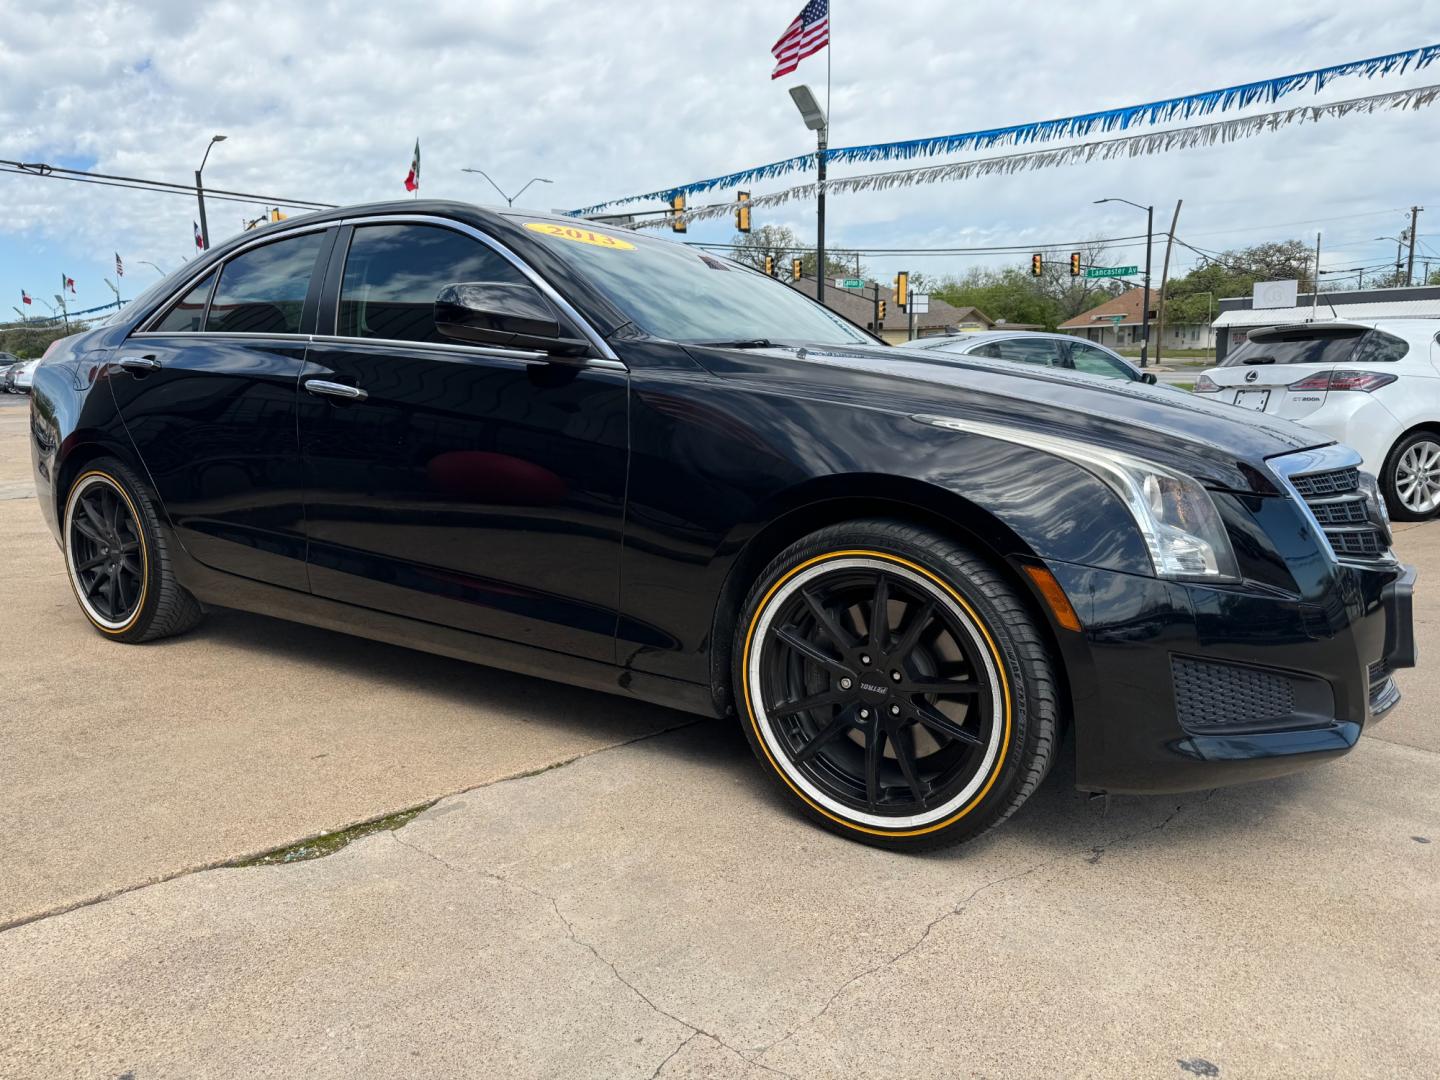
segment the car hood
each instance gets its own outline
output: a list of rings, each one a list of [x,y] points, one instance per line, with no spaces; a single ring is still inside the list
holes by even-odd
[[[756,349],[687,346],[696,360],[718,377],[747,379],[803,396],[842,400],[871,407],[999,424],[1120,450],[1192,475],[1213,487],[1271,493],[1283,490],[1266,462],[1269,458],[1330,443],[1332,439],[1293,423],[1163,388],[1056,369],[1024,366],[1008,361],[953,354],[940,358],[930,351],[890,347],[801,346],[788,344]]]

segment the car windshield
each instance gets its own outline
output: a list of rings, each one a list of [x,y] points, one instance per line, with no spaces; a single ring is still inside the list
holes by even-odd
[[[596,229],[581,220],[572,225],[521,220],[523,226],[594,284],[601,293],[642,330],[655,337],[683,343],[761,343],[786,341],[825,345],[874,344],[874,338],[785,284],[733,262],[684,245],[642,236],[626,230]]]

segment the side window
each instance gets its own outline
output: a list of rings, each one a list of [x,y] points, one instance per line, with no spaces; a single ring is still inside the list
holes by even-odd
[[[1082,343],[1072,343],[1070,347],[1071,362],[1075,370],[1106,377],[1128,379],[1132,377],[1128,369],[1119,364],[1104,351]]]
[[[971,351],[972,355],[977,355],[992,358],[999,359],[1001,354],[997,345],[993,343],[988,343],[977,347]]]
[[[497,252],[474,239],[441,227],[422,225],[379,225],[356,227],[349,247],[341,289],[337,330],[339,336],[434,342],[450,341],[436,331],[433,316],[435,298],[446,285],[469,282],[525,282],[524,276]]]
[[[201,322],[204,316],[205,305],[215,278],[213,270],[175,303],[160,321],[151,328],[156,332],[198,332],[201,328]]]
[[[1061,366],[1061,361],[1056,342],[1048,339],[1031,339],[1018,338],[1001,340],[995,343],[1000,358],[1040,366]]]
[[[324,236],[324,232],[314,232],[283,240],[244,252],[225,263],[205,324],[207,332],[295,334],[299,332],[304,303]]]
[[[1354,355],[1354,360],[1361,363],[1394,362],[1401,360],[1409,352],[1409,344],[1403,339],[1375,329],[1365,336]]]

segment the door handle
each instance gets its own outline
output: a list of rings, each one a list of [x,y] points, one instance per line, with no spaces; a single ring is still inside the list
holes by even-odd
[[[368,396],[367,392],[357,387],[316,379],[308,379],[303,384],[305,389],[310,393],[356,401],[364,401]]]
[[[146,372],[156,370],[161,367],[160,361],[153,356],[148,355],[142,356],[131,355],[119,357],[118,363],[124,369],[135,372]]]

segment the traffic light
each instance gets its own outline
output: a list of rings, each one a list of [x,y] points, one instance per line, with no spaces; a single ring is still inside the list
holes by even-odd
[[[775,257],[770,254],[764,255],[764,273],[772,278],[776,276],[776,270]]]
[[[907,310],[908,302],[908,272],[902,271],[897,274],[895,292],[895,297],[898,308],[903,311]]]
[[[883,322],[886,316],[887,302],[883,299],[878,300],[877,313],[877,317],[878,321]]]
[[[671,209],[674,216],[672,220],[672,231],[679,233],[685,233],[688,225],[682,216],[686,206],[686,199],[684,194],[676,194],[670,201]]]
[[[792,268],[792,279],[797,281],[802,278],[803,262],[801,258],[796,257],[792,259],[791,270]]]
[[[1032,254],[1031,274],[1035,277],[1039,277],[1043,275],[1043,258],[1041,253]]]
[[[1081,273],[1081,256],[1079,252],[1075,252],[1070,254],[1070,275],[1077,278]]]
[[[749,192],[740,192],[737,194],[736,227],[738,232],[748,234],[751,230],[751,211],[749,206],[750,196]]]

